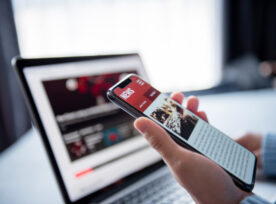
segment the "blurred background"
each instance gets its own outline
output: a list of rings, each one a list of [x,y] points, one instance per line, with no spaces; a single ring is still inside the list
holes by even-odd
[[[87,55],[140,52],[152,84],[163,92],[180,91],[195,95],[276,87],[276,1],[246,0],[242,1],[234,0],[140,0],[43,0],[1,0],[0,7],[0,152],[9,146],[31,127],[29,118],[21,92],[19,88],[10,62],[13,56],[19,55],[30,58],[37,57]]]

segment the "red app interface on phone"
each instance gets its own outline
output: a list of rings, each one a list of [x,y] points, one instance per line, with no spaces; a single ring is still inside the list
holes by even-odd
[[[118,87],[114,90],[115,94],[125,101],[127,102],[138,110],[142,112],[144,112],[157,97],[160,93],[160,92],[155,89],[150,85],[139,78],[135,76],[131,76],[133,77],[130,77],[131,81],[127,86],[122,89]]]

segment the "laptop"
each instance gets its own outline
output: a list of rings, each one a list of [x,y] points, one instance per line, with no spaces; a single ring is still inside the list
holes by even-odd
[[[31,59],[15,58],[13,63],[27,102],[35,126],[39,131],[64,199],[65,203],[193,203],[192,199],[185,190],[178,185],[157,153],[151,148],[143,137],[133,128],[133,119],[128,115],[108,101],[106,97],[106,91],[127,74],[134,73],[147,80],[148,78],[139,55],[135,53],[131,54],[72,57]]]

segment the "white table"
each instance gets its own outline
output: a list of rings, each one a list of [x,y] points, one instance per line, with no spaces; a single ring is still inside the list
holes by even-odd
[[[62,203],[63,201],[44,148],[41,140],[39,136],[34,130],[30,130],[15,144],[0,155],[0,203]],[[200,97],[200,109],[205,110],[208,114],[209,119],[212,124],[225,133],[234,137],[238,132],[247,131],[265,133],[269,131],[276,133],[276,91],[270,90],[264,90],[260,91],[255,91],[220,94]],[[264,180],[261,176],[258,176],[254,192],[272,201],[276,199],[276,183]]]

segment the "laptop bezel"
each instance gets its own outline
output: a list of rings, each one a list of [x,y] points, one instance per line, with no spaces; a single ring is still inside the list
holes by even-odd
[[[27,102],[27,106],[31,115],[31,118],[35,126],[39,132],[43,142],[45,148],[56,179],[63,198],[66,203],[83,203],[87,201],[91,201],[98,202],[105,199],[110,196],[124,188],[136,182],[136,181],[165,165],[161,160],[149,166],[144,169],[134,173],[124,178],[125,182],[120,185],[113,186],[114,184],[109,186],[110,189],[105,191],[102,195],[102,189],[98,191],[92,193],[74,202],[71,201],[64,182],[52,149],[38,111],[26,79],[24,75],[23,70],[28,67],[35,67],[39,68],[39,66],[48,65],[68,63],[78,62],[85,61],[103,59],[112,59],[120,57],[137,56],[140,58],[139,54],[135,53],[129,53],[127,54],[106,55],[86,56],[58,57],[48,58],[32,58],[26,59],[19,57],[15,57],[12,62],[14,68],[26,101]]]

